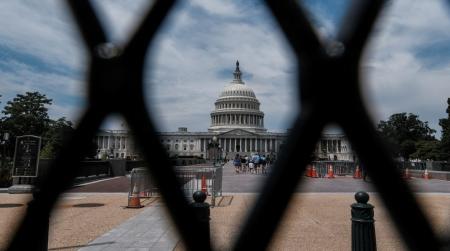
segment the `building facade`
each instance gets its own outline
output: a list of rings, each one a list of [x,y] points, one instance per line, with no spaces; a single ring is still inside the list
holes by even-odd
[[[193,156],[209,159],[223,158],[232,159],[236,154],[245,155],[257,154],[276,157],[281,150],[288,133],[269,132],[264,126],[264,114],[260,109],[260,103],[252,89],[246,85],[242,78],[242,74],[239,68],[239,62],[236,62],[236,68],[233,73],[234,77],[230,84],[225,87],[214,104],[214,110],[210,113],[211,123],[207,132],[189,132],[186,127],[180,127],[177,132],[162,132],[158,133],[161,143],[172,157]],[[102,158],[140,158],[128,131],[107,130],[99,132],[94,140],[98,146],[98,156]],[[351,149],[345,136],[340,134],[324,134],[316,148],[315,156],[319,159],[353,161],[354,157]]]

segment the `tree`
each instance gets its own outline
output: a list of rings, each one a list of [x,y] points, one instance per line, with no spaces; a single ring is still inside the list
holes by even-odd
[[[448,98],[447,102],[448,106],[446,110],[447,116],[447,118],[443,118],[439,120],[439,124],[442,128],[442,133],[441,142],[439,147],[440,151],[441,159],[445,160],[450,161],[450,98]]]
[[[41,152],[41,158],[54,158],[62,147],[65,141],[74,131],[72,122],[67,120],[64,116],[55,121],[52,120],[49,122],[48,129],[43,135],[44,141],[44,146]]]
[[[2,132],[3,131],[9,132],[11,136],[11,140],[9,144],[9,152],[13,153],[14,140],[16,136],[23,135],[36,135],[40,136],[44,134],[48,128],[50,120],[48,114],[48,110],[47,106],[52,104],[52,100],[47,98],[46,95],[36,92],[27,92],[24,94],[18,94],[12,101],[8,101],[2,112],[4,116],[1,119]]]
[[[48,109],[46,106],[52,104],[52,100],[47,98],[45,94],[41,94],[38,92],[26,92],[26,95],[18,94],[12,101],[8,101],[2,112],[6,116],[2,117],[2,122],[4,129],[10,132],[13,136],[24,135],[42,135],[47,130],[48,124],[50,121],[48,114]]]
[[[439,147],[441,143],[437,140],[420,140],[422,141],[418,141],[415,145],[416,151],[409,156],[413,159],[430,160],[439,160],[441,156]]]
[[[417,115],[410,113],[398,113],[390,116],[387,121],[380,121],[377,127],[380,134],[392,148],[392,150],[395,156],[400,156],[406,159],[409,159],[410,155],[417,150],[416,144],[420,141],[431,141],[435,140],[434,136],[435,130],[429,128],[428,123],[420,120]]]

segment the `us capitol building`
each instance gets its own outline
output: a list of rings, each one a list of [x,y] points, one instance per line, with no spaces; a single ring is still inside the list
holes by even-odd
[[[158,133],[161,142],[171,156],[194,156],[209,159],[219,156],[228,159],[233,158],[236,154],[247,155],[258,153],[262,155],[270,155],[276,157],[283,147],[283,143],[287,137],[287,133],[268,132],[264,125],[264,114],[260,109],[260,103],[253,90],[242,81],[242,74],[239,68],[239,63],[237,60],[235,72],[233,72],[234,78],[221,92],[214,105],[215,109],[210,114],[211,122],[208,132],[189,132],[186,127],[180,127],[177,132],[162,132]],[[139,158],[139,154],[127,130],[104,130],[98,132],[94,140],[98,147],[98,158],[123,158],[132,159]],[[345,135],[339,134],[324,134],[316,147],[315,155],[317,159],[353,161],[355,157]]]

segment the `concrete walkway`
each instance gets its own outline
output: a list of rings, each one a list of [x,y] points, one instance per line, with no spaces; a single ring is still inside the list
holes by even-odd
[[[164,211],[164,206],[158,202],[156,202],[149,206],[144,211],[130,219],[86,245],[87,246],[78,250],[83,251],[93,251],[106,250],[110,251],[135,250],[143,251],[164,250],[173,250],[177,244],[179,239],[176,235],[175,229],[171,225]]]

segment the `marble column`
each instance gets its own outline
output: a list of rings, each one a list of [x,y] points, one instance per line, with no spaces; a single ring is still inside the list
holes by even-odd
[[[204,151],[207,152],[207,138],[205,138],[203,143],[204,145]],[[182,145],[180,142],[180,147]]]

